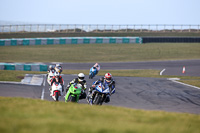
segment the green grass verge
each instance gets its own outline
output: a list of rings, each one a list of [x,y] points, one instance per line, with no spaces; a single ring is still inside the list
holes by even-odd
[[[147,44],[89,44],[55,45],[51,45],[29,46],[11,46],[1,47],[0,52],[0,62],[118,62],[141,61],[164,60],[170,60],[193,59],[200,59],[200,43],[151,43]]]
[[[200,87],[200,77],[182,76],[175,76],[163,75],[161,76],[159,75],[160,71],[158,70],[102,70],[97,74],[103,76],[104,76],[105,73],[110,72],[114,77],[118,76],[131,77],[144,77],[161,78],[178,78],[182,79],[180,81],[185,83],[199,87]],[[19,82],[24,78],[25,74],[46,74],[46,72],[42,72],[26,71],[20,71],[4,70],[0,70],[0,81],[15,81]],[[81,72],[87,75],[89,74],[89,70],[63,70],[62,74],[77,74]]]
[[[176,32],[139,32],[119,33],[91,33],[93,32],[85,33],[49,33],[45,32],[41,33],[41,32],[39,33],[2,33],[0,34],[0,38],[30,38],[47,37],[119,37],[136,36],[141,37],[152,36],[156,36],[154,37],[160,36],[164,37],[162,36],[173,37],[171,36],[178,37],[199,37],[200,35],[200,31],[199,33],[195,32]]]
[[[189,114],[185,113],[172,113],[161,111],[152,111],[138,110],[119,107],[107,106],[91,106],[84,104],[74,104],[70,103],[58,102],[43,101],[35,99],[15,98],[10,98],[0,97],[0,112],[1,116],[0,125],[0,132],[3,133],[53,133],[57,132],[78,133],[199,133],[200,115]]]

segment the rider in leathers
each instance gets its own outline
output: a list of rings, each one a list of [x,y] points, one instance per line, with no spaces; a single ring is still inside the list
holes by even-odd
[[[114,79],[113,79],[111,74],[110,73],[106,73],[104,77],[102,77],[93,84],[92,87],[89,88],[88,96],[87,97],[88,102],[91,97],[92,99],[93,94],[93,90],[94,90],[96,85],[100,83],[107,84],[108,84],[110,90],[110,94],[109,96],[108,94],[105,101],[106,103],[110,102],[110,96],[111,95],[114,94],[115,92],[115,83]]]
[[[50,82],[51,82],[51,86],[52,86],[54,82],[59,82],[61,84],[62,88],[62,93],[64,90],[64,83],[63,79],[58,72],[55,72],[55,76],[53,76]],[[51,88],[50,86],[50,90],[51,92]]]
[[[86,97],[86,92],[85,92],[87,88],[86,81],[87,80],[84,80],[85,75],[83,73],[79,73],[78,76],[78,78],[73,79],[67,86],[66,90],[66,94],[72,84],[76,83],[81,84],[82,88],[81,94],[79,98],[81,101],[81,99],[85,99]]]

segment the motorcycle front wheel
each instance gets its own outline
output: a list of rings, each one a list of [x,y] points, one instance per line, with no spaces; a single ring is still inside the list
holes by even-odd
[[[67,101],[70,102],[76,102],[76,96],[72,96],[70,95]]]
[[[93,102],[95,105],[102,105],[101,100],[102,99],[101,95],[96,94],[94,99]]]

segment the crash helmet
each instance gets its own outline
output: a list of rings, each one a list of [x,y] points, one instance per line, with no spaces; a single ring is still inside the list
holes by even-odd
[[[53,65],[49,65],[49,69],[52,69],[53,67]]]
[[[56,67],[55,70],[56,72],[60,73],[61,72],[59,68]]]
[[[60,64],[56,64],[56,67],[61,67],[61,65]]]
[[[60,73],[59,72],[55,72],[55,77],[59,77],[60,75]]]
[[[79,81],[83,81],[85,76],[83,73],[79,73],[78,76]]]
[[[108,82],[111,82],[112,76],[110,73],[106,73],[104,78],[106,78],[104,79]]]
[[[94,67],[98,67],[98,63],[97,62],[94,66]]]

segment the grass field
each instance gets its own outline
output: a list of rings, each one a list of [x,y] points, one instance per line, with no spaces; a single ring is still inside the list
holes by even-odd
[[[81,44],[73,45],[75,44],[69,45],[71,44],[65,45],[57,45],[25,46],[7,46],[1,47],[0,52],[0,62],[117,62],[140,61],[163,60],[170,60],[193,59],[200,59],[200,43],[151,43],[147,44]]]
[[[81,104],[73,104],[61,102],[57,102],[43,101],[35,99],[11,98],[0,97],[0,112],[1,116],[0,123],[0,133],[30,133],[34,132],[49,133],[61,132],[80,133],[159,133],[199,133],[200,115],[177,113],[173,113],[158,111],[151,111],[137,110],[125,108],[108,106],[92,106]],[[162,60],[196,59],[200,59],[200,43],[167,43],[157,44],[154,43],[150,44],[85,44],[73,45],[25,46],[9,46],[1,47],[0,52],[0,62],[114,62],[139,61]],[[168,78],[168,76],[159,76],[159,70],[109,70],[113,75],[118,76],[159,77]],[[35,73],[40,74],[46,72],[14,71],[0,71],[0,80],[9,79],[15,81],[20,81],[26,73]],[[200,86],[199,83],[200,77],[179,77],[183,80]],[[62,74],[71,74],[78,73],[77,70],[64,70]],[[108,70],[101,70],[98,75],[103,75]],[[90,71],[88,70],[80,70],[86,74]]]
[[[57,33],[47,32],[41,33],[41,32],[39,33],[2,33],[0,34],[0,38],[30,38],[47,37],[122,37],[133,36],[144,37],[149,36],[159,36],[164,37],[162,36],[172,37],[170,36],[179,37],[198,37],[200,36],[200,32],[130,32],[126,33],[124,32],[108,33],[110,32],[104,33],[94,33],[90,32],[84,33]]]
[[[10,98],[0,97],[0,112],[1,116],[0,123],[0,132],[3,133],[55,133],[59,132],[72,133],[199,133],[200,115],[189,114],[179,113],[173,113],[158,111],[153,111],[137,110],[125,108],[109,106],[91,106],[84,104],[74,104],[70,103],[58,102],[43,101],[35,99],[15,98]]]
[[[177,76],[159,75],[160,71],[158,70],[102,70],[97,74],[102,76],[106,73],[109,72],[116,77],[117,76],[134,77],[144,77],[161,78],[178,78],[182,79],[180,81],[185,83],[199,87],[200,87],[200,77],[181,76]],[[46,72],[27,71],[20,71],[4,70],[0,70],[0,81],[14,81],[19,82],[24,78],[25,74],[46,74]],[[89,70],[63,70],[62,74],[77,74],[81,72],[82,72],[88,76]]]

